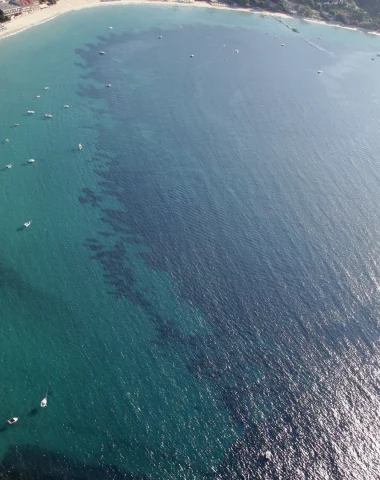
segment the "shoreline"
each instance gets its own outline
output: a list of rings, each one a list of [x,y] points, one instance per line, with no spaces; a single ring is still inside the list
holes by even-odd
[[[372,35],[380,36],[379,32],[365,30],[358,27],[353,27],[329,23],[322,20],[313,19],[294,16],[279,12],[272,12],[236,7],[225,4],[212,5],[205,2],[184,3],[173,0],[123,0],[102,2],[99,0],[58,0],[60,1],[56,4],[29,14],[25,14],[4,24],[7,29],[0,31],[0,40],[6,38],[13,36],[26,30],[43,24],[54,19],[63,14],[73,11],[96,7],[103,7],[115,5],[140,5],[144,4],[151,5],[161,5],[178,6],[198,8],[205,8],[236,11],[249,14],[269,16],[275,18],[288,19],[318,24],[331,27],[340,28]]]

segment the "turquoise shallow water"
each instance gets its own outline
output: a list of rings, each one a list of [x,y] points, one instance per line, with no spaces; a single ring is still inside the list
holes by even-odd
[[[2,338],[0,407],[5,422],[0,434],[2,473],[10,471],[56,478],[187,478],[377,478],[378,472],[378,311],[378,118],[380,61],[371,61],[380,47],[377,37],[297,22],[298,36],[273,19],[234,12],[158,6],[112,7],[72,13],[0,42],[0,157],[3,164],[12,163],[14,168],[0,170],[0,187],[2,192],[0,242]],[[275,460],[266,464],[259,455],[270,448]],[[20,416],[18,424],[5,429],[7,417]],[[48,408],[41,410],[38,404],[48,390]],[[29,229],[20,228],[29,218],[34,221]],[[35,165],[25,165],[29,157],[37,159]]]

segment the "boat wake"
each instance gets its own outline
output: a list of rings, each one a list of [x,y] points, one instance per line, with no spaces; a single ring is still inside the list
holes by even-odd
[[[305,39],[304,37],[305,42],[307,43],[312,47],[319,50],[324,52],[330,55],[333,55],[334,53],[327,50],[321,46],[308,39]]]

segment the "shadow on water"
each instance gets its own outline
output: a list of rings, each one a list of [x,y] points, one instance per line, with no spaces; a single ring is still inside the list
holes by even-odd
[[[123,471],[112,465],[107,465],[95,466],[73,461],[63,455],[54,453],[37,447],[25,446],[20,447],[12,446],[9,449],[0,467],[0,479],[3,480],[103,480],[148,480],[148,477]]]

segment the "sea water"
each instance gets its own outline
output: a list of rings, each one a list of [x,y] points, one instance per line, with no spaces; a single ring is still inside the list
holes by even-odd
[[[380,40],[370,35],[289,20],[301,33],[296,34],[273,18],[239,12],[163,6],[114,6],[69,14],[0,42],[0,185],[2,196],[0,207],[1,408],[0,451],[4,479],[8,472],[52,478],[150,478],[154,479],[255,478],[377,478],[379,474],[379,242],[380,221],[379,162]],[[38,404],[47,393],[49,405],[43,410]],[[274,454],[271,462],[262,461],[266,449]],[[7,418],[20,417],[17,424],[7,427]]]

